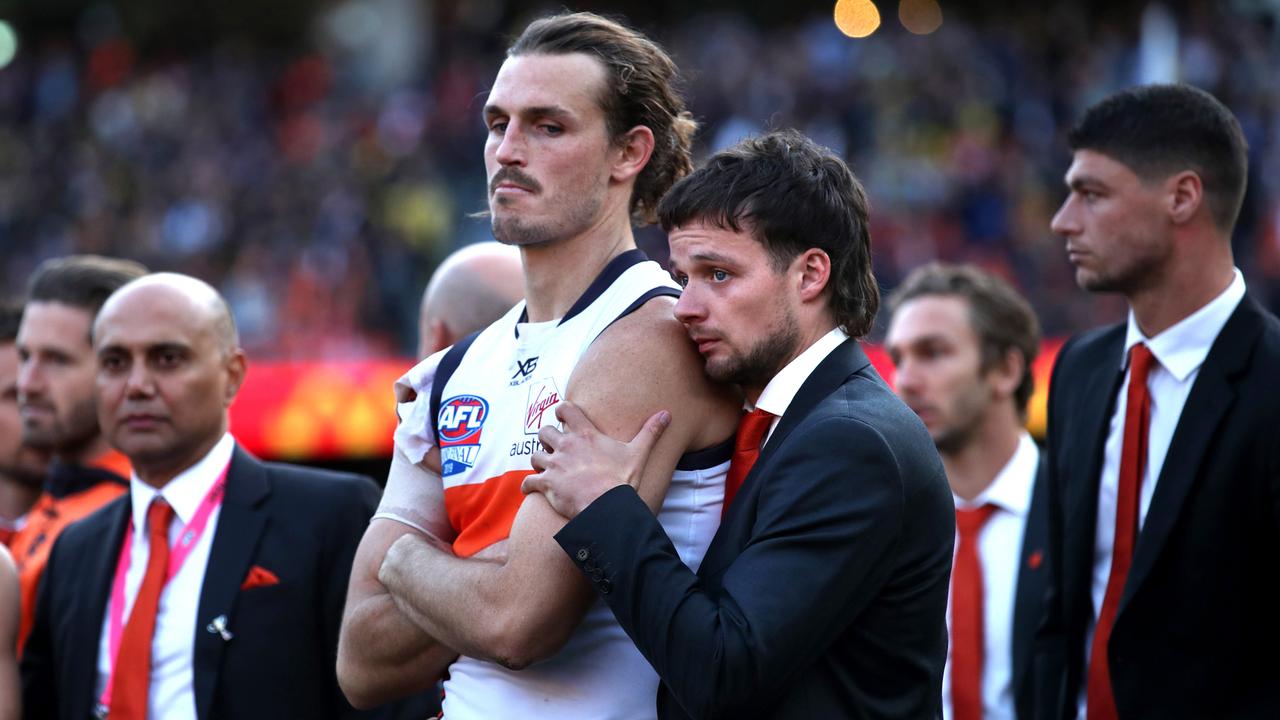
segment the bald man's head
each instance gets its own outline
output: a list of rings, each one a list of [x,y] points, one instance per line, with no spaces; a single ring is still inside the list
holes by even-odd
[[[224,299],[207,283],[185,275],[163,273],[145,276],[118,289],[103,306],[93,327],[94,350],[97,360],[98,420],[107,441],[130,459],[141,480],[158,487],[202,459],[227,431],[227,410],[245,377],[246,360],[238,345],[234,321]]]
[[[459,339],[490,325],[524,297],[523,272],[518,249],[495,242],[484,242],[465,247],[448,256],[435,271],[423,295],[419,319],[419,357],[424,357],[451,345]]]
[[[207,324],[214,334],[223,352],[231,352],[239,348],[238,331],[229,305],[217,290],[205,281],[184,274],[163,272],[148,274],[124,285],[109,297],[104,304],[94,325],[95,335],[102,317],[111,306],[123,302],[139,302],[129,298],[133,295],[141,294],[144,300],[148,298],[169,298],[175,300],[179,306],[193,313],[192,319]]]

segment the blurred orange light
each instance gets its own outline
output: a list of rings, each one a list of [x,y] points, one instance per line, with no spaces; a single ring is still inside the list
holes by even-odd
[[[877,8],[871,0],[838,0],[834,9],[834,16],[835,24],[842,33],[851,38],[862,38],[870,35],[880,26],[880,15]]]
[[[920,35],[927,35],[937,30],[942,25],[942,13],[939,3],[935,0],[902,0],[899,4],[899,17],[902,24],[909,32]]]

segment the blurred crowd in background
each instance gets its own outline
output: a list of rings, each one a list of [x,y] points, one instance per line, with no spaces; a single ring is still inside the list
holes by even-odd
[[[184,47],[135,39],[127,16],[105,3],[78,10],[70,23],[21,34],[17,56],[0,74],[0,295],[19,295],[32,268],[43,258],[77,252],[117,255],[210,280],[230,299],[252,358],[338,359],[412,354],[419,294],[433,268],[451,249],[489,237],[487,221],[472,215],[485,207],[482,102],[511,33],[551,6],[519,7],[498,1],[349,0],[318,5],[292,40],[276,44],[228,37]],[[1001,14],[988,8],[963,12],[943,1],[944,23],[930,35],[914,35],[897,23],[892,2],[879,2],[883,26],[868,38],[852,40],[836,30],[828,3],[799,3],[783,16],[738,10],[616,2],[575,4],[574,8],[620,13],[670,48],[688,77],[687,96],[700,123],[699,157],[763,129],[797,127],[845,156],[869,188],[878,278],[887,290],[914,267],[933,259],[973,262],[1006,276],[1031,299],[1048,335],[1061,335],[1119,317],[1124,304],[1079,292],[1049,220],[1064,195],[1062,177],[1070,161],[1064,131],[1086,106],[1117,88],[1141,82],[1183,80],[1211,90],[1239,116],[1251,146],[1249,191],[1235,238],[1236,258],[1254,295],[1275,312],[1280,300],[1280,147],[1280,1],[1235,0],[1144,5],[1138,2],[1107,13],[1088,12],[1089,3],[1034,4]],[[661,248],[660,232],[644,236]]]

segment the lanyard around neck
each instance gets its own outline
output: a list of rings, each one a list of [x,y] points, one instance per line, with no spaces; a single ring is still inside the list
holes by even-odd
[[[123,632],[126,600],[126,579],[130,566],[134,527],[132,521],[127,526],[113,581],[108,620],[109,672],[99,704],[99,712],[109,708],[120,643]],[[190,522],[184,526],[178,536],[178,542],[171,547],[164,584],[175,577],[206,530],[213,512],[220,507],[225,493],[226,477],[231,462],[227,463],[196,510]]]

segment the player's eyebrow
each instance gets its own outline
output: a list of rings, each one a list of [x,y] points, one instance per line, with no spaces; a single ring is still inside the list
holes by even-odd
[[[518,113],[522,118],[545,118],[564,121],[573,118],[573,113],[566,108],[556,105],[546,105],[544,106],[533,106],[521,109]],[[512,114],[497,104],[489,104],[484,107],[484,115],[486,119],[509,116]]]

